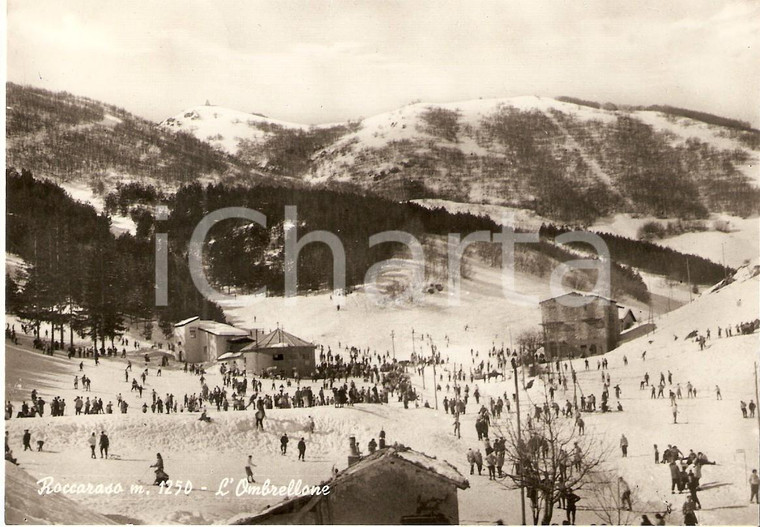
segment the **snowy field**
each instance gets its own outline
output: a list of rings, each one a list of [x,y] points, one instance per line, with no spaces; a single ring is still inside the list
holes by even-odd
[[[301,478],[306,484],[325,480],[333,467],[342,468],[347,465],[348,437],[354,434],[362,448],[384,428],[391,443],[396,441],[449,461],[468,476],[465,451],[478,445],[472,411],[464,415],[461,441],[451,434],[451,418],[440,409],[404,408],[398,401],[385,406],[360,404],[352,408],[277,409],[269,411],[264,432],[255,431],[253,412],[210,412],[213,423],[198,422],[196,414],[143,414],[138,411],[141,401],[124,380],[123,359],[103,359],[98,367],[85,359],[84,371],[93,381],[90,395],[72,387],[80,360],[42,356],[22,343],[20,347],[6,344],[6,396],[17,408],[34,387],[48,402],[56,394],[68,400],[67,417],[7,421],[10,443],[23,468],[35,478],[51,476],[60,482],[120,483],[128,491],[114,496],[70,496],[74,501],[113,519],[157,523],[222,523],[237,513],[258,511],[278,499],[213,495],[223,477],[241,478],[246,455],[252,454],[257,465],[255,478],[278,484]],[[679,509],[685,496],[670,496],[668,466],[653,464],[652,445],[676,444],[683,450],[703,451],[719,464],[704,469],[699,516],[703,524],[755,524],[759,509],[748,503],[747,469],[754,468],[758,457],[758,422],[740,417],[739,400],[754,399],[752,364],[757,359],[758,334],[716,339],[717,327],[758,318],[758,278],[745,270],[738,281],[660,318],[657,333],[628,343],[608,354],[612,384],[621,384],[624,413],[586,414],[587,430],[613,449],[606,465],[623,475],[639,495],[638,512],[662,511],[667,498]],[[462,311],[435,316],[432,312],[412,308],[405,312],[409,322],[441,342],[447,333],[453,345],[441,351],[446,360],[468,366],[470,346],[484,356],[494,337],[493,327],[477,326],[456,331],[470,319],[463,314],[470,309],[472,323],[493,306],[484,307],[477,318],[473,307],[465,305]],[[469,477],[472,488],[458,493],[462,523],[519,523],[519,493],[478,475]],[[648,391],[639,391],[639,382],[646,371],[653,377],[672,370],[675,383],[693,382],[699,397],[680,401],[680,423],[673,425],[668,399],[650,400]],[[170,477],[192,483],[195,490],[189,496],[137,495],[128,493],[131,483],[150,483],[155,452],[162,452]],[[392,319],[374,315],[362,324],[340,320],[333,324],[350,336],[350,344],[387,348]],[[310,333],[309,327],[330,326],[300,302],[289,312],[275,300],[267,300],[257,312],[286,321],[286,328],[298,334]],[[179,394],[197,392],[200,378],[177,369],[165,369],[161,378],[152,366],[144,398],[150,398],[150,391]],[[74,395],[97,396],[112,402],[120,392],[131,405],[128,414],[71,416]],[[120,459],[90,459],[86,440],[90,433],[106,430],[111,440],[111,449]],[[295,454],[279,455],[279,436],[285,431],[293,438],[307,437],[306,463],[297,463]],[[576,361],[581,391],[600,394],[601,384],[593,359],[590,372]],[[21,437],[26,427],[31,428],[33,445],[40,433],[46,437],[44,452],[22,452]],[[498,383],[476,383],[487,397],[512,393],[512,378]],[[599,523],[590,506],[590,497],[582,493],[577,523]],[[695,328],[713,335],[704,352],[684,336]],[[543,391],[540,381],[530,391],[521,393],[524,413]],[[425,398],[433,406],[432,375],[429,371],[425,391],[420,377],[412,379]],[[411,349],[411,333],[400,343],[404,327],[396,326],[398,355]],[[616,444],[622,432],[630,439],[629,458],[621,459]],[[309,414],[315,418],[316,430],[313,436],[304,431]],[[210,387],[222,382],[216,369],[206,376]],[[340,317],[360,308],[349,300]],[[724,400],[715,401],[714,385],[720,385]],[[559,401],[573,396],[559,392]],[[623,367],[624,354],[631,362]],[[504,327],[510,322],[505,312]]]
[[[757,257],[760,252],[760,218],[756,217],[743,218],[726,214],[712,214],[704,222],[708,230],[701,232],[691,232],[656,240],[652,242],[688,254],[692,254],[736,268]],[[428,208],[442,208],[452,213],[464,212],[489,218],[498,225],[510,224],[517,228],[533,231],[537,231],[543,223],[554,223],[529,210],[491,204],[470,204],[438,199],[419,199],[412,202]],[[657,218],[650,216],[636,216],[622,213],[600,219],[588,227],[589,231],[613,234],[633,239],[638,239],[638,231],[646,222],[655,221],[665,225],[669,222],[676,221],[675,218]],[[714,228],[716,224],[726,226],[727,233]]]

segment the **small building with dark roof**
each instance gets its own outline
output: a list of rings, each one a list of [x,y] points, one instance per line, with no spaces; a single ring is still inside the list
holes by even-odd
[[[467,489],[470,484],[453,465],[400,445],[395,445],[378,451],[363,458],[337,474],[330,480],[319,484],[320,488],[328,484],[330,491],[325,495],[309,495],[292,498],[254,515],[242,514],[231,519],[229,523],[240,525],[271,524],[311,524],[315,525],[344,524],[364,525],[369,524],[392,525],[415,524],[459,524],[459,515],[457,491]]]
[[[309,377],[316,369],[315,345],[278,328],[262,338],[243,347],[240,351],[245,360],[246,370],[259,375],[266,373],[276,373],[287,376]]]
[[[625,310],[625,314],[620,320],[621,331],[627,330],[634,326],[639,321],[633,312],[631,308]]]

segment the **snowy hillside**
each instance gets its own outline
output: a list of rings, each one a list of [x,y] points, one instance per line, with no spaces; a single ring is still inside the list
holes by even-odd
[[[614,212],[673,213],[678,216],[694,213],[685,204],[673,202],[656,206],[654,198],[644,203],[636,194],[646,185],[658,189],[670,178],[681,178],[675,174],[661,173],[662,181],[651,180],[647,173],[670,158],[693,168],[699,175],[683,172],[694,188],[704,189],[700,198],[688,184],[682,191],[700,202],[707,210],[717,212],[738,210],[746,205],[731,204],[716,186],[727,179],[744,184],[746,192],[755,193],[760,183],[758,135],[653,111],[599,109],[543,97],[520,97],[439,104],[415,104],[361,121],[360,128],[313,155],[314,164],[307,178],[311,182],[348,181],[395,198],[442,198],[467,203],[504,205],[528,209],[556,220],[581,221]],[[633,158],[636,147],[650,152],[652,167],[625,168],[629,163],[642,164]],[[561,197],[545,190],[546,183],[565,190]],[[577,201],[578,210],[557,200]],[[663,159],[658,161],[656,151],[661,150]]]
[[[186,132],[231,154],[237,153],[240,140],[261,142],[274,135],[280,129],[289,129],[306,130],[310,126],[271,119],[260,115],[248,113],[212,105],[204,105],[190,108],[161,122],[159,126],[168,130]]]
[[[122,523],[113,520],[102,514],[95,513],[83,507],[78,503],[61,495],[53,494],[41,496],[38,492],[39,488],[35,479],[22,469],[9,462],[5,462],[5,523],[10,524],[24,525],[29,524],[81,524],[108,525]]]
[[[470,476],[465,458],[467,448],[483,448],[474,435],[474,412],[463,415],[461,441],[451,435],[451,419],[441,410],[414,408],[405,411],[398,401],[383,406],[360,404],[350,408],[323,407],[269,410],[263,433],[254,429],[253,412],[209,412],[213,423],[198,422],[196,414],[143,414],[137,410],[154,388],[159,393],[192,393],[198,389],[198,377],[170,367],[158,378],[152,365],[146,385],[149,391],[142,401],[124,380],[125,360],[105,358],[97,368],[87,359],[83,371],[92,379],[93,391],[85,394],[71,385],[79,361],[33,353],[22,341],[21,346],[6,345],[6,395],[17,408],[33,387],[48,401],[56,394],[71,402],[76,394],[113,400],[120,392],[131,405],[128,414],[68,416],[58,418],[12,419],[6,422],[12,447],[23,468],[35,478],[51,476],[62,482],[119,483],[127,488],[134,483],[149,483],[155,452],[162,452],[170,477],[194,483],[191,495],[132,495],[129,491],[116,496],[70,495],[71,499],[101,514],[113,514],[126,521],[194,523],[222,522],[242,512],[257,512],[280,499],[213,495],[223,477],[241,478],[246,455],[254,455],[256,481],[268,480],[281,485],[293,478],[312,484],[326,479],[333,467],[346,467],[348,436],[356,436],[362,447],[383,428],[390,442],[397,441],[454,464],[470,481],[471,488],[459,494],[461,520],[468,524],[519,523],[519,493],[483,476]],[[657,332],[630,342],[607,354],[612,385],[621,384],[623,412],[584,414],[587,431],[611,449],[605,467],[624,476],[635,492],[637,514],[663,511],[667,499],[679,510],[685,496],[670,494],[669,468],[652,462],[652,445],[676,444],[684,451],[702,451],[718,464],[703,468],[700,522],[715,525],[750,525],[757,519],[757,505],[748,505],[747,469],[755,468],[758,455],[757,421],[740,417],[739,402],[754,399],[752,365],[757,356],[758,334],[719,337],[716,330],[758,318],[760,279],[757,266],[740,269],[734,282],[659,319]],[[420,333],[428,333],[439,346],[447,365],[441,366],[444,382],[453,362],[469,368],[471,347],[483,357],[493,338],[492,327],[452,328],[452,316],[438,318],[434,310],[421,309],[408,321],[418,328],[416,350],[430,348],[421,344]],[[282,308],[278,299],[268,299],[259,304],[257,325],[267,325],[274,316],[295,334],[337,347],[336,336],[320,335],[318,328],[344,311]],[[341,342],[378,351],[390,350],[388,329],[396,329],[396,352],[400,358],[411,352],[411,336],[398,321],[389,324],[366,312],[360,322],[341,321],[347,333]],[[679,398],[679,424],[673,424],[668,399],[653,399],[638,385],[646,371],[654,379],[670,370],[673,375],[673,387],[691,382],[699,392],[696,398]],[[90,459],[85,439],[92,431],[107,430],[117,460]],[[279,436],[285,431],[293,438],[304,436],[307,441],[306,463],[297,463],[295,454],[279,455]],[[586,371],[581,360],[573,361],[582,394],[599,393],[601,386],[593,357],[590,371]],[[592,495],[582,491],[577,523],[599,523]],[[486,398],[513,392],[512,376],[503,381],[477,385]],[[24,428],[31,429],[33,442],[43,433],[46,440],[44,453],[24,452],[20,447]],[[521,392],[522,412],[532,412],[532,402],[541,401],[542,385],[539,381],[529,390]],[[425,389],[421,377],[413,375],[414,384],[429,404],[434,405],[429,369]],[[713,333],[704,351],[686,334],[694,330]],[[616,443],[623,432],[630,439],[629,456],[621,459]],[[22,496],[14,492],[7,507],[17,510],[23,507]],[[206,375],[209,386],[222,384],[215,367]],[[304,432],[309,414],[316,420],[315,434]],[[559,389],[559,400],[572,399],[574,392]],[[721,386],[723,400],[715,401],[714,385]],[[667,523],[679,524],[681,515],[675,511]],[[358,308],[348,300],[345,315]],[[456,317],[462,324],[468,321],[461,313]],[[554,519],[562,520],[563,511],[558,510]],[[452,345],[443,345],[447,334]],[[273,391],[265,380],[264,391]]]
[[[396,200],[433,199],[525,209],[555,221],[587,224],[607,215],[622,213],[683,218],[704,217],[709,213],[728,213],[744,217],[757,212],[760,199],[760,133],[738,122],[676,108],[662,107],[622,108],[562,98],[527,96],[446,103],[417,103],[355,122],[315,127],[282,122],[212,106],[195,107],[160,124],[165,129],[186,131],[272,174],[292,176],[314,184],[354,185]]]
[[[73,500],[101,513],[118,514],[121,518],[151,522],[207,523],[223,521],[242,512],[256,512],[279,499],[213,495],[222,477],[240,478],[245,455],[254,454],[257,480],[282,484],[295,477],[311,483],[326,479],[332,467],[346,467],[348,436],[355,435],[363,445],[383,427],[389,438],[453,463],[464,474],[468,474],[465,453],[468,447],[482,447],[475,438],[471,412],[464,415],[461,441],[451,435],[450,420],[443,412],[421,408],[406,410],[397,402],[382,406],[364,405],[343,409],[325,408],[270,410],[264,432],[255,431],[252,412],[209,412],[215,422],[201,424],[195,415],[142,414],[136,411],[142,402],[123,381],[123,360],[104,360],[97,369],[87,360],[84,372],[94,380],[92,395],[111,401],[119,391],[131,405],[128,415],[75,416],[7,421],[11,445],[25,470],[35,477],[51,476],[63,481],[136,483],[148,481],[155,450],[163,453],[171,477],[192,481],[196,490],[189,496],[71,496]],[[757,505],[748,505],[744,453],[750,469],[759,455],[756,421],[741,418],[737,401],[753,399],[752,366],[758,347],[758,335],[717,338],[717,328],[757,318],[759,284],[756,269],[744,268],[733,283],[661,318],[656,334],[630,342],[608,354],[612,384],[621,384],[624,413],[586,414],[587,430],[612,448],[607,467],[623,475],[637,493],[636,511],[650,513],[664,510],[663,498],[680,508],[684,496],[670,495],[668,467],[652,464],[652,444],[676,444],[683,450],[704,451],[719,464],[704,468],[701,521],[706,524],[752,524],[757,516]],[[63,395],[69,402],[76,393],[70,382],[77,370],[76,363],[10,346],[6,362],[7,385],[15,388],[9,400],[19,405],[20,395],[36,387],[42,396]],[[519,492],[505,490],[500,483],[468,475],[472,488],[460,493],[460,518],[467,523],[519,522]],[[453,345],[442,352],[445,360],[468,365],[471,346],[482,352],[492,337],[486,328],[473,328],[466,334],[453,332],[448,318],[413,322],[439,342],[448,333]],[[690,380],[698,390],[697,399],[679,399],[680,423],[673,426],[668,400],[653,400],[637,386],[645,371],[654,377],[669,370],[683,387]],[[181,394],[197,389],[197,377],[169,368],[162,377],[149,376],[147,388]],[[320,341],[309,329],[327,319],[312,321],[312,310],[291,309],[280,314],[291,332]],[[91,431],[108,430],[116,460],[90,460],[85,440]],[[307,463],[297,463],[291,455],[279,456],[277,439],[286,430],[291,437],[307,437]],[[24,452],[19,447],[24,427],[47,438],[46,453]],[[598,392],[600,385],[596,368],[585,372],[581,360],[574,363],[583,393]],[[349,343],[364,347],[382,332],[374,323],[351,332]],[[598,523],[590,494],[584,493],[578,516],[579,523]],[[479,386],[487,397],[512,392],[512,379]],[[700,352],[696,343],[683,337],[693,329],[713,331],[706,350]],[[401,326],[397,326],[396,352],[402,357],[411,351],[411,335],[401,338]],[[540,383],[521,395],[525,413],[543,390]],[[616,447],[621,432],[630,439],[630,456],[622,460]],[[432,406],[431,378],[423,391],[420,377],[412,379]],[[312,436],[304,432],[307,415],[315,417],[317,431]],[[222,381],[213,370],[206,381],[212,386]],[[722,387],[723,401],[715,401],[714,384]],[[270,313],[271,300],[260,305],[259,314]],[[560,391],[560,401],[573,396]],[[419,311],[422,320],[432,312]],[[668,522],[679,523],[677,513]],[[625,354],[630,365],[621,364]],[[639,357],[646,350],[646,362]],[[490,499],[496,493],[504,499]]]

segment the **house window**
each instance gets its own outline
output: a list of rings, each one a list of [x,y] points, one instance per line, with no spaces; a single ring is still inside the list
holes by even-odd
[[[274,354],[273,356],[273,360],[277,361],[281,361],[284,360],[284,355],[282,354]]]
[[[190,328],[189,333],[189,335],[191,339],[195,339],[197,335],[196,333],[196,329],[194,328]]]

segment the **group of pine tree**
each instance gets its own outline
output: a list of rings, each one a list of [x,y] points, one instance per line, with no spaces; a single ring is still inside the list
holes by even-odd
[[[7,251],[20,256],[25,262],[21,273],[15,276],[6,275],[6,311],[18,315],[39,338],[43,324],[50,325],[49,335],[63,347],[73,344],[74,333],[87,338],[99,349],[113,345],[113,340],[123,334],[127,323],[140,325],[144,337],[151,338],[154,321],[158,321],[161,330],[167,335],[171,334],[173,322],[185,315],[202,313],[207,317],[223,321],[221,310],[215,305],[206,301],[194,288],[183,266],[170,261],[169,288],[176,301],[165,307],[155,307],[154,274],[154,246],[150,232],[141,237],[127,235],[115,236],[111,231],[111,220],[107,214],[100,214],[91,206],[74,200],[62,189],[52,182],[35,178],[30,171],[9,168],[6,172],[6,227]]]
[[[209,281],[218,291],[246,293],[266,286],[268,295],[284,294],[284,250],[283,229],[286,206],[297,206],[297,238],[319,229],[337,235],[345,250],[347,288],[363,284],[367,272],[375,263],[395,257],[409,257],[408,249],[399,243],[386,243],[369,247],[370,236],[385,231],[404,231],[417,237],[429,251],[431,238],[445,239],[450,232],[463,236],[476,231],[500,232],[500,227],[487,218],[468,214],[452,214],[442,209],[429,209],[410,203],[398,203],[375,196],[325,190],[297,189],[277,186],[184,185],[173,194],[165,194],[148,185],[133,183],[120,185],[105,197],[106,210],[100,214],[90,205],[73,200],[58,184],[12,168],[6,171],[7,204],[6,219],[7,250],[25,261],[23,273],[6,277],[6,311],[16,314],[38,333],[43,324],[49,324],[61,345],[72,343],[75,332],[103,348],[124,332],[127,325],[140,327],[149,338],[155,323],[168,337],[176,320],[198,315],[224,322],[222,309],[199,294],[189,273],[187,245],[196,226],[207,214],[225,207],[246,207],[263,213],[267,219],[266,228],[237,218],[219,222],[210,229],[204,248],[204,265]],[[632,266],[686,281],[685,255],[653,244],[604,235],[613,256],[612,274],[613,294],[648,301],[648,290]],[[578,258],[552,241],[565,227],[543,226],[540,244],[517,244],[517,271],[548,278],[557,263]],[[297,261],[298,287],[301,292],[332,289],[333,254],[325,244],[311,243],[304,246]],[[168,233],[168,306],[155,306],[155,234]],[[721,280],[728,270],[707,260],[689,256],[693,281],[710,284]],[[501,249],[495,244],[479,244],[473,252],[494,267],[501,266]],[[129,215],[137,225],[135,233],[113,234],[110,215]],[[579,271],[567,284],[581,289],[594,283],[593,271]],[[169,207],[169,219],[157,222],[153,211],[158,204]]]

